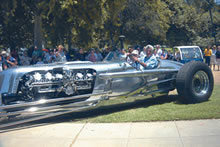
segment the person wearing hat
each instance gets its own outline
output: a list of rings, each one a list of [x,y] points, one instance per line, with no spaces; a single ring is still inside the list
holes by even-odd
[[[129,64],[133,67],[139,70],[140,70],[140,64],[136,61],[133,59],[135,58],[139,59],[139,51],[138,50],[134,50],[129,54],[127,55],[127,59],[126,59]]]
[[[41,60],[45,63],[49,63],[50,61],[50,56],[49,49],[45,49],[47,48],[41,50],[43,51],[42,57],[43,55],[43,60]]]
[[[134,49],[130,44],[128,47],[128,51],[127,55],[126,60],[130,65],[133,63],[133,59],[132,61],[131,57],[133,54],[132,53],[134,50]],[[137,51],[133,52],[135,53]]]
[[[146,55],[147,54],[144,58],[145,59],[141,60],[137,57],[133,56],[130,58],[137,63],[141,65],[140,68],[141,70],[146,69],[152,69],[157,67],[158,63],[157,59],[156,58],[153,54],[153,46],[149,45],[147,47],[147,51]]]
[[[16,59],[9,54],[11,53],[7,53],[7,58],[6,59],[8,60],[6,60],[8,64],[8,68],[17,66],[17,64],[18,64]]]
[[[2,65],[3,70],[7,69],[11,67],[17,66],[17,60],[10,55],[10,54],[5,51],[2,51],[1,55]]]

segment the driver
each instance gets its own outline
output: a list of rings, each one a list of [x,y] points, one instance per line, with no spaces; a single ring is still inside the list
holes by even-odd
[[[153,54],[153,47],[152,45],[148,45],[146,46],[147,50],[146,55],[143,59],[138,59],[138,57],[134,56],[129,57],[134,61],[134,62],[139,64],[140,66],[141,64],[140,69],[152,69],[157,67],[158,63],[157,59],[156,58]]]

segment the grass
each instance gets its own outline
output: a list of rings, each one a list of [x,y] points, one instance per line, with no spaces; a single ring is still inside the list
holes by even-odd
[[[134,98],[136,99],[127,98],[123,98],[106,101],[99,107],[88,111],[82,112],[72,113],[61,117],[56,119],[64,121],[82,122],[101,123],[108,123],[131,122],[137,122],[160,121],[183,120],[206,119],[213,119],[220,118],[220,85],[216,85],[209,101],[197,104],[185,104],[179,103],[177,95],[171,95],[167,97],[160,97],[154,98],[148,97],[144,99]]]

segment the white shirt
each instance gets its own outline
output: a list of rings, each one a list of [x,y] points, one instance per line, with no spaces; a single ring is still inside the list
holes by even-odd
[[[162,53],[162,51],[163,50],[159,49],[157,51],[157,56],[159,56],[160,57]]]

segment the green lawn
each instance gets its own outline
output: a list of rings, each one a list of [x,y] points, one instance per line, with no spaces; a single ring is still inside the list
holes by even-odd
[[[146,99],[141,99],[135,98],[137,99],[124,98],[116,99],[109,101],[105,101],[102,106],[85,112],[81,112],[77,113],[69,114],[68,117],[71,121],[78,122],[106,123],[127,122],[136,122],[157,121],[180,120],[206,119],[220,118],[220,85],[216,85],[214,89],[213,93],[209,101],[197,104],[183,104],[179,103],[177,95],[172,95],[167,98],[163,97],[152,98],[147,96]]]

